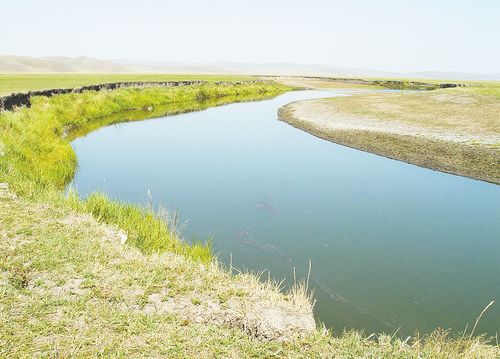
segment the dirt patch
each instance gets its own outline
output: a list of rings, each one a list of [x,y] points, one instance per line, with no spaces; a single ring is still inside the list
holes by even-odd
[[[7,183],[1,183],[0,181],[0,200],[3,199],[13,199],[17,198],[17,196],[9,190],[9,187]]]

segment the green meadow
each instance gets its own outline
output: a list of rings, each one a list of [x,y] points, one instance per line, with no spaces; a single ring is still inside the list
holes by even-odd
[[[194,80],[201,80],[213,82],[218,81],[240,81],[252,79],[252,77],[248,76],[213,75],[175,74],[0,74],[0,97],[10,93],[57,88],[71,88],[102,83],[115,82],[155,81],[171,81]]]

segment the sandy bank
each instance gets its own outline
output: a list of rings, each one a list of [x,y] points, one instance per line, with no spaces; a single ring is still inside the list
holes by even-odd
[[[465,117],[459,119],[446,111],[447,107],[454,106],[456,111],[470,107],[466,97],[459,95],[438,99],[442,103],[433,104],[438,110],[426,103],[431,93],[417,94],[364,94],[341,98],[296,102],[283,107],[279,112],[280,119],[296,127],[333,142],[431,169],[500,184],[500,172],[499,168],[500,158],[500,134],[496,129],[494,114],[499,105],[494,104],[487,107],[488,116],[473,112],[480,117],[482,121],[475,121],[462,112]],[[427,112],[436,111],[435,122]]]

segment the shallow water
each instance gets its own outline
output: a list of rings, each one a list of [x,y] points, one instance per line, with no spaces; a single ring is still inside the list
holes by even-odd
[[[163,118],[106,127],[72,142],[80,163],[73,185],[83,195],[100,190],[114,198],[142,204],[148,203],[148,189],[155,204],[178,210],[182,221],[187,221],[183,234],[188,239],[213,239],[213,245],[223,261],[229,263],[231,253],[233,266],[258,271],[269,269],[275,278],[292,278],[293,266],[301,278],[306,275],[309,258],[312,262],[311,286],[315,289],[317,318],[337,330],[353,328],[374,332],[384,331],[410,335],[416,330],[427,332],[439,326],[458,332],[474,323],[476,317],[491,300],[497,301],[481,320],[477,331],[494,335],[500,328],[500,190],[496,185],[433,171],[337,145],[317,138],[277,120],[277,108],[296,100],[343,95],[347,92],[303,91],[285,94],[268,101],[235,104]]]

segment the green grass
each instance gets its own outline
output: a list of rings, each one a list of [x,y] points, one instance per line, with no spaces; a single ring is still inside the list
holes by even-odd
[[[468,87],[454,89],[455,91],[462,92],[468,94],[472,94],[484,96],[489,96],[497,98],[500,98],[500,82],[479,82],[481,83],[476,83]]]
[[[72,93],[50,97],[33,97],[31,108],[22,108],[14,112],[7,112],[0,114],[0,141],[5,155],[0,158],[0,179],[11,184],[17,191],[26,194],[33,190],[53,188],[60,189],[72,179],[76,166],[76,158],[69,143],[73,139],[99,127],[122,121],[132,120],[158,116],[162,113],[183,112],[197,110],[227,102],[264,98],[285,91],[287,87],[275,84],[262,82],[220,86],[211,84],[169,88],[153,87],[143,89],[131,88],[108,91],[89,91],[79,94]]]
[[[500,81],[487,81],[465,80],[448,80],[426,79],[395,78],[394,80],[401,81],[405,84],[409,84],[409,82],[419,82],[428,84],[433,85],[437,85],[443,83],[448,83],[465,85],[464,87],[450,88],[445,90],[457,91],[466,93],[490,96],[500,97]],[[379,78],[371,78],[368,80],[375,81],[379,81],[383,83],[387,81],[387,79]],[[420,88],[413,88],[410,86],[406,86],[406,88],[400,88],[403,89],[418,89]],[[428,89],[424,87],[420,89]]]
[[[58,196],[53,193],[60,193],[73,177],[77,164],[77,158],[70,145],[71,140],[98,128],[112,123],[137,120],[174,113],[198,110],[230,102],[260,99],[279,94],[289,88],[270,82],[248,83],[217,85],[211,83],[181,87],[151,87],[143,89],[129,88],[112,91],[90,91],[79,94],[72,93],[50,97],[33,97],[31,108],[22,108],[13,112],[0,113],[0,182],[6,182],[20,195],[29,198],[42,197],[47,200]],[[178,239],[176,235],[169,230],[168,223],[150,210],[130,205],[116,203],[101,195],[95,195],[83,200],[78,200],[74,197],[69,201],[75,210],[92,214],[105,223],[117,225],[129,234],[129,241],[146,252],[170,251],[203,261],[211,260],[210,246],[198,244],[190,245]]]
[[[38,90],[56,88],[70,88],[109,82],[136,81],[170,81],[191,80],[220,81],[240,81],[252,79],[252,77],[248,76],[214,75],[167,74],[0,74],[0,96],[15,92],[26,92],[32,90]]]
[[[170,223],[166,212],[156,212],[149,208],[142,208],[135,205],[113,201],[104,195],[99,193],[92,194],[82,202],[79,198],[76,193],[72,193],[66,200],[71,209],[84,213],[90,214],[100,222],[115,225],[126,233],[127,244],[135,246],[145,253],[157,253],[170,252],[186,256],[205,263],[211,262],[212,258],[210,243],[204,244],[200,242],[188,244],[179,238],[179,234],[175,229],[175,223]]]

